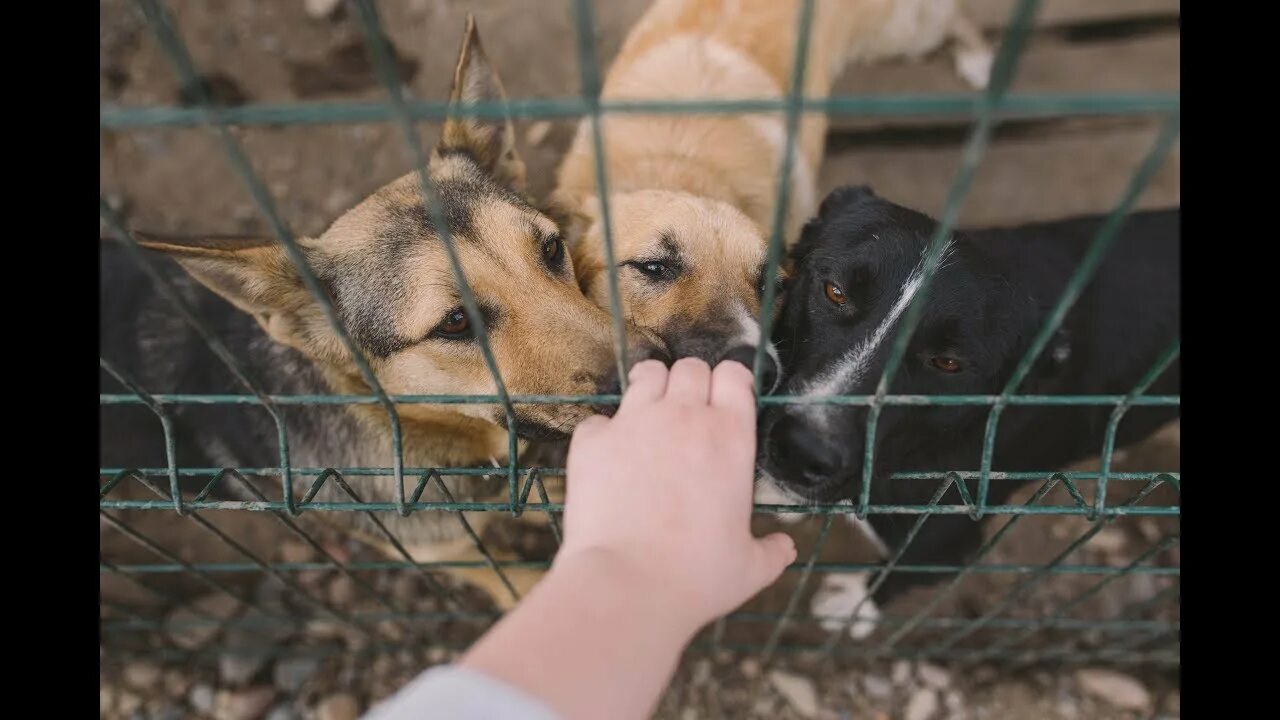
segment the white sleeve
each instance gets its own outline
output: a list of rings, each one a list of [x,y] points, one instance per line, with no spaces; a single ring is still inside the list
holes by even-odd
[[[480,672],[459,666],[449,665],[436,667],[425,671],[394,695],[369,710],[362,720],[422,720],[426,718],[446,718],[450,720],[560,720],[559,716],[539,700],[514,687]]]

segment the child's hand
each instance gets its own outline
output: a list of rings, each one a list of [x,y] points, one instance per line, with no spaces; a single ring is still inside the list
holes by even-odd
[[[715,617],[733,610],[776,579],[797,554],[792,538],[780,532],[758,540],[749,530],[756,437],[756,415],[752,373],[740,363],[728,361],[711,370],[702,360],[681,359],[669,371],[658,361],[639,362],[630,372],[630,385],[614,418],[595,416],[580,424],[573,437],[568,456],[564,543],[555,564],[583,563],[608,570],[609,581],[629,583],[636,593],[683,621],[690,634]]]

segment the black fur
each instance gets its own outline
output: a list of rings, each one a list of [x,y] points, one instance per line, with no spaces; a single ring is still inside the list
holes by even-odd
[[[956,233],[953,252],[923,299],[926,309],[890,390],[891,394],[999,394],[1105,219],[1099,216]],[[786,375],[781,394],[802,392],[882,322],[932,236],[936,221],[880,198],[866,187],[845,187],[825,198],[818,216],[806,226],[794,253],[796,267],[775,335]],[[1126,394],[1180,334],[1180,267],[1179,210],[1171,209],[1133,214],[1055,336],[1018,390],[1019,394]],[[773,406],[761,418],[762,467],[788,491],[821,503],[857,498],[861,490],[867,407]],[[989,406],[889,407],[883,411],[878,427],[871,497],[872,504],[926,504],[939,481],[886,481],[889,473],[911,471],[978,470]],[[1013,407],[1001,417],[993,462],[994,470],[1052,472],[1100,453],[1111,407]],[[955,564],[964,563],[981,542],[980,526],[964,515],[933,515],[906,551],[902,564]],[[1141,440],[1180,414],[1175,407],[1133,407],[1119,427],[1117,447]],[[839,394],[874,395],[901,319],[871,357],[859,382],[838,388]],[[869,522],[893,552],[900,546],[915,517],[872,514]],[[891,573],[875,597],[884,603],[911,586],[940,580],[940,574]],[[1147,392],[1158,395],[1180,393],[1180,363],[1175,361]],[[1015,486],[1013,482],[992,480],[988,504],[1003,504]],[[840,285],[850,300],[840,308],[827,300],[823,286],[828,279]],[[963,369],[954,375],[941,372],[928,363],[939,355],[960,360]],[[942,502],[961,502],[953,487]]]

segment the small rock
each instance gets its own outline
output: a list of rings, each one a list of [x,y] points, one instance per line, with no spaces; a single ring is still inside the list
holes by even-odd
[[[258,606],[278,615],[288,615],[284,600],[286,585],[280,580],[273,576],[265,576],[255,590],[255,602]]]
[[[356,720],[359,714],[359,705],[353,696],[346,694],[339,694],[326,697],[318,703],[315,709],[315,720]]]
[[[881,700],[889,698],[893,692],[893,685],[891,681],[878,675],[867,675],[862,678],[863,689],[866,695],[871,698]]]
[[[109,714],[108,712],[115,705],[117,694],[115,687],[106,683],[100,683],[100,714],[104,716]]]
[[[1139,530],[1145,539],[1153,543],[1161,538],[1161,532],[1158,524],[1153,518],[1142,518],[1138,524]]]
[[[370,673],[375,677],[383,677],[388,676],[396,671],[397,660],[389,655],[379,655],[374,661],[370,668]]]
[[[691,681],[694,686],[701,686],[705,685],[710,681],[712,672],[711,660],[704,658],[700,658],[694,665],[692,673]]]
[[[405,639],[406,635],[406,630],[402,624],[393,620],[385,620],[378,623],[376,628],[381,637],[392,643],[399,643]]]
[[[1076,672],[1076,679],[1083,693],[1108,703],[1117,708],[1146,714],[1150,712],[1152,700],[1150,694],[1144,686],[1131,676],[1112,671],[1100,669],[1081,669]]]
[[[816,689],[812,680],[801,676],[781,671],[775,670],[768,674],[769,682],[797,713],[806,718],[815,718],[818,710],[818,701]]]
[[[267,715],[265,720],[303,720],[298,711],[288,704],[281,704],[272,709]]]
[[[912,675],[910,663],[905,660],[899,660],[894,662],[891,673],[892,682],[895,686],[902,687],[909,684]]]
[[[719,665],[726,665],[732,661],[734,656],[732,652],[727,650],[719,650],[714,655],[715,663]]]
[[[270,650],[266,648],[255,648],[253,649],[229,650],[219,655],[218,664],[219,677],[226,685],[237,686],[246,684],[256,676],[265,666],[270,658]]]
[[[930,663],[921,663],[917,669],[920,678],[927,686],[940,690],[949,687],[951,683],[951,677],[949,672],[943,668]]]
[[[552,128],[550,121],[541,120],[531,123],[526,131],[525,141],[528,146],[538,146],[544,141]]]
[[[354,600],[356,593],[356,587],[354,581],[349,577],[341,574],[333,578],[329,584],[328,591],[328,598],[331,603],[340,607],[348,605]]]
[[[740,662],[739,669],[744,678],[750,679],[754,679],[759,677],[761,673],[761,665],[759,661],[754,658],[747,657]]]
[[[994,667],[987,665],[983,665],[978,667],[971,673],[971,677],[974,682],[980,684],[987,684],[995,680],[998,676],[998,672]]]
[[[189,605],[177,608],[166,618],[165,624],[167,636],[174,644],[185,650],[194,650],[203,646],[219,632],[223,624],[238,613],[242,606],[241,600],[221,592],[204,596]]]
[[[936,714],[939,708],[938,698],[936,692],[930,689],[920,689],[913,694],[908,703],[904,715],[904,720],[928,720]]]
[[[342,0],[305,0],[305,8],[308,15],[313,18],[318,20],[322,20],[327,18],[334,14],[341,5]]]
[[[174,699],[180,699],[186,696],[191,684],[191,679],[182,673],[175,670],[172,670],[165,673],[164,680],[164,687],[169,696]]]
[[[396,603],[403,606],[410,607],[419,598],[418,578],[406,572],[398,574],[393,580],[391,586],[391,596]]]
[[[118,694],[116,707],[121,716],[128,716],[140,710],[143,704],[143,700],[138,696],[128,691],[123,691]]]
[[[699,716],[697,709],[693,707],[686,707],[681,711],[680,720],[698,720]]]
[[[283,692],[292,694],[301,689],[314,674],[319,666],[319,662],[316,658],[296,657],[279,660],[275,665],[273,676],[275,686]]]
[[[261,686],[238,691],[220,691],[215,700],[214,716],[220,720],[255,720],[263,715],[273,700],[276,692],[272,687]]]
[[[1079,716],[1079,711],[1078,704],[1072,700],[1068,699],[1061,699],[1056,704],[1056,713],[1064,720],[1073,720]]]
[[[944,696],[944,704],[949,711],[954,714],[962,709],[965,700],[959,691],[953,690],[948,692]]]
[[[1088,541],[1088,546],[1100,552],[1107,554],[1114,554],[1122,551],[1127,544],[1127,538],[1122,530],[1113,526],[1109,526],[1102,529]]]
[[[126,684],[136,689],[143,690],[153,689],[162,676],[160,668],[152,663],[144,661],[137,661],[127,664],[123,671],[123,679]]]
[[[204,684],[197,684],[191,688],[188,697],[188,702],[195,711],[206,715],[211,714],[214,708],[215,702],[215,692],[211,686]]]
[[[449,653],[446,648],[438,646],[431,646],[427,652],[427,661],[429,665],[437,665],[447,662],[449,658]]]

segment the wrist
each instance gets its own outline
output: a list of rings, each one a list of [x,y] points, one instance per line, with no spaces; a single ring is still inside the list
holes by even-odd
[[[677,644],[680,652],[709,620],[701,616],[695,603],[672,586],[670,574],[658,572],[630,555],[607,548],[588,548],[557,557],[546,581],[568,584],[592,607],[607,609],[621,621],[640,624],[652,630],[655,638]]]

